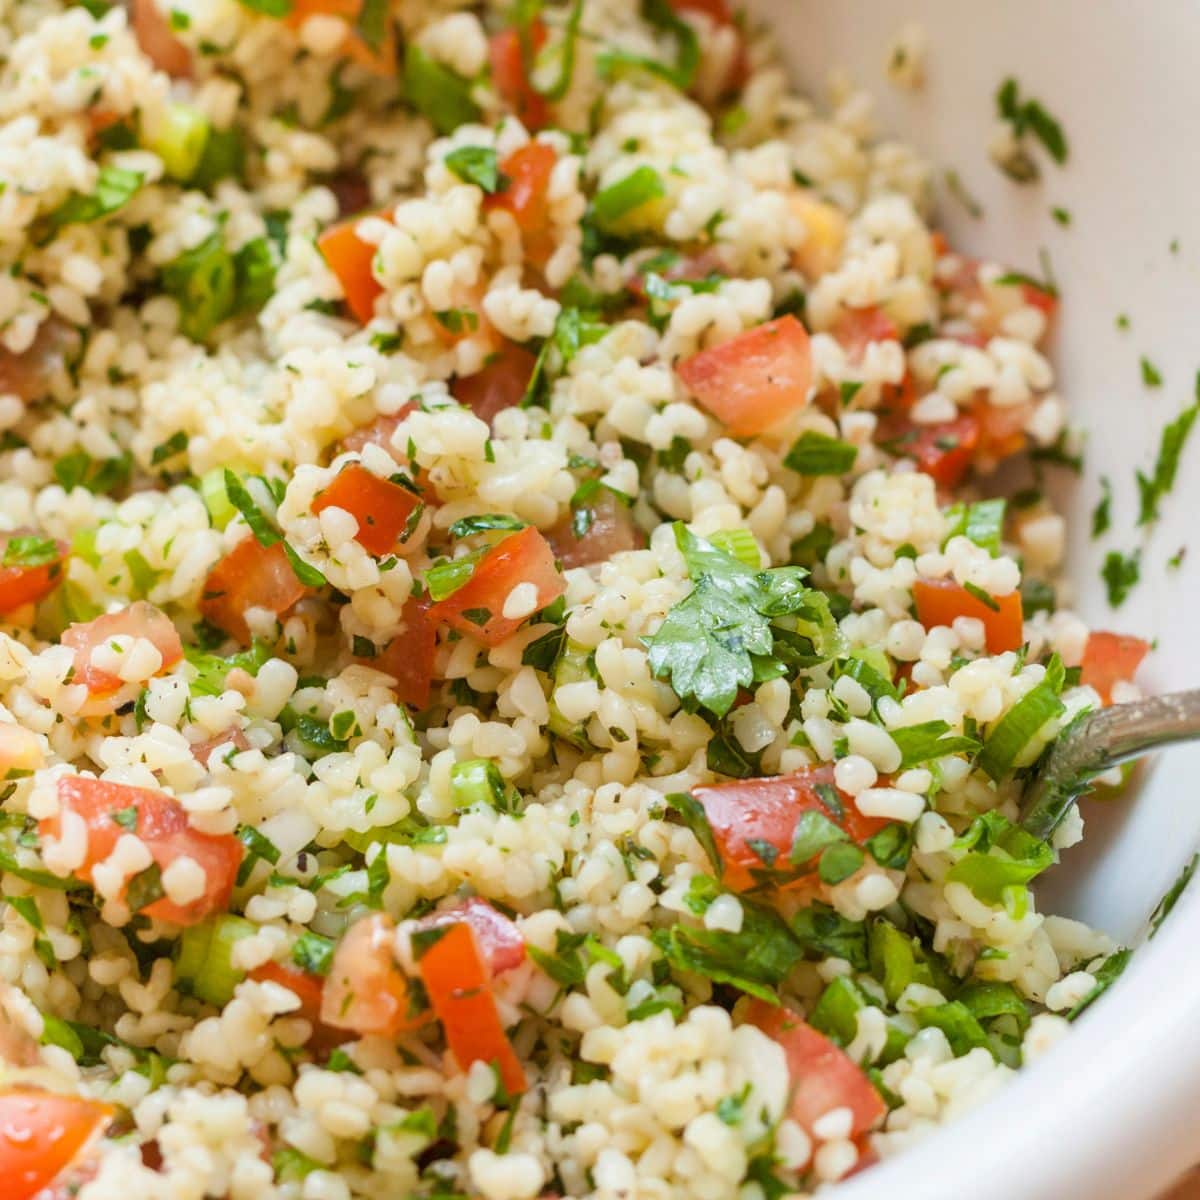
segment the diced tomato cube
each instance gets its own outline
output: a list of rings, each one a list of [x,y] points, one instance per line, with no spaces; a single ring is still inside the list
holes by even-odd
[[[800,817],[807,812],[819,812],[844,830],[853,842],[860,846],[889,823],[886,819],[864,816],[851,797],[836,790],[832,766],[809,767],[788,775],[732,781],[725,783],[694,787],[693,794],[703,807],[723,861],[722,881],[733,890],[744,891],[756,885],[754,871],[766,869],[763,859],[752,843],[766,843],[775,849],[781,869],[786,866]]]
[[[160,670],[166,670],[183,658],[182,643],[173,622],[154,606],[144,601],[137,601],[121,610],[100,616],[89,622],[71,624],[62,634],[61,643],[74,650],[74,673],[72,682],[84,684],[93,697],[101,697],[117,692],[124,684],[120,678],[93,665],[92,658],[94,649],[113,642],[116,637],[128,637],[149,640],[162,656]]]
[[[364,660],[366,664],[396,679],[396,694],[403,703],[422,709],[428,705],[432,682],[437,644],[437,622],[431,618],[429,602],[410,597],[406,602],[403,612],[405,627],[374,659]]]
[[[452,395],[478,417],[490,425],[497,413],[520,403],[526,393],[537,361],[534,355],[515,343],[505,341],[499,350],[489,356],[481,370],[472,375],[456,378],[449,383]]]
[[[419,497],[406,487],[381,478],[355,462],[344,467],[311,504],[314,515],[334,506],[351,514],[359,525],[354,539],[373,556],[381,557],[391,552],[406,531],[412,517],[422,503]]]
[[[811,1135],[816,1122],[825,1114],[836,1109],[847,1108],[851,1114],[851,1138],[859,1137],[878,1125],[888,1113],[884,1101],[863,1072],[845,1052],[787,1008],[756,999],[748,1007],[745,1020],[759,1028],[782,1047],[786,1055],[791,1089],[788,1116]]]
[[[375,277],[372,270],[376,247],[358,237],[356,230],[361,218],[355,218],[326,228],[317,238],[317,246],[330,269],[339,280],[347,307],[355,318],[362,324],[369,322],[374,315],[376,298],[383,293],[383,286]]]
[[[69,551],[67,543],[54,540],[55,555],[49,562],[40,562],[35,565],[3,565],[5,554],[13,540],[39,536],[32,530],[22,528],[0,535],[0,614],[10,613],[26,604],[38,602],[56,588],[62,580],[63,566]]]
[[[190,78],[193,70],[191,51],[172,32],[164,11],[157,0],[132,0],[132,27],[139,47],[155,67],[174,78]]]
[[[395,959],[394,946],[395,925],[386,914],[379,913],[360,919],[350,926],[337,946],[322,991],[320,1018],[326,1025],[351,1031],[362,1036],[375,1035],[394,1038],[402,1032],[417,1028],[429,1018],[426,1012],[412,1011],[415,999]]]
[[[121,837],[131,833],[140,839],[162,873],[178,860],[186,857],[202,868],[206,879],[201,896],[180,905],[164,896],[148,904],[142,911],[148,916],[182,925],[196,924],[211,913],[227,909],[243,851],[242,843],[232,834],[212,835],[191,827],[187,812],[177,800],[161,792],[79,776],[60,777],[57,784],[59,812],[38,822],[41,837],[62,838],[65,814],[70,813],[83,820],[87,833],[86,857],[76,876],[91,883],[95,866],[108,858]]]
[[[869,346],[877,342],[899,340],[899,330],[895,323],[878,307],[872,306],[863,308],[843,308],[829,332],[844,350],[849,361],[856,365],[861,364]]]
[[[980,426],[976,417],[969,415],[933,425],[911,425],[906,442],[903,436],[897,452],[913,458],[919,470],[933,478],[938,485],[947,489],[953,489],[961,483],[972,466],[980,437]]]
[[[558,157],[553,148],[541,142],[531,141],[509,154],[500,164],[501,173],[509,180],[505,188],[484,198],[484,211],[504,210],[511,214],[520,230],[527,255],[535,265],[543,265],[554,249],[554,239],[550,229],[549,190],[550,179]]]
[[[540,19],[533,19],[526,30],[527,50],[522,44],[521,31],[515,28],[504,29],[491,37],[489,48],[493,84],[498,94],[509,106],[527,130],[533,133],[544,127],[549,122],[549,108],[545,98],[536,91],[531,82],[526,52],[531,60],[544,45],[547,37],[546,27]]]
[[[1033,411],[1033,403],[1027,403],[1003,407],[991,404],[982,396],[972,404],[971,415],[979,425],[979,440],[975,458],[997,462],[1021,452],[1026,444],[1025,427]]]
[[[1094,630],[1088,637],[1081,666],[1081,684],[1094,688],[1105,705],[1112,703],[1112,690],[1115,683],[1131,681],[1151,648],[1148,642],[1134,636]]]
[[[10,1084],[0,1095],[0,1175],[3,1179],[7,1200],[34,1200],[45,1195],[64,1171],[85,1154],[89,1146],[98,1140],[112,1121],[114,1110],[111,1105],[79,1096]]]
[[[593,501],[585,507],[592,517],[582,535],[577,535],[575,527],[576,512],[571,512],[547,531],[546,537],[561,565],[566,569],[609,561],[617,553],[642,548],[645,544],[645,537],[634,521],[630,509],[609,491],[601,487]]]
[[[927,630],[940,626],[950,626],[956,617],[971,617],[980,620],[984,626],[987,651],[992,655],[1018,649],[1024,641],[1022,600],[1019,591],[989,597],[991,605],[950,579],[927,580],[918,579],[913,588],[917,618]]]
[[[418,919],[414,924],[417,929],[437,928],[463,922],[469,925],[475,934],[476,942],[493,976],[519,966],[526,958],[525,938],[516,924],[481,897],[470,897],[462,903]]]
[[[505,538],[490,549],[477,564],[470,579],[449,597],[434,604],[430,610],[434,620],[443,621],[490,647],[498,646],[518,628],[527,617],[549,605],[565,591],[565,583],[557,569],[553,552],[546,540],[535,528],[529,527]],[[513,590],[523,584],[532,584],[536,595],[521,616],[505,616],[503,611]]]
[[[503,1027],[491,988],[491,977],[471,924],[460,920],[449,925],[444,935],[424,952],[417,964],[434,1012],[442,1024],[448,1044],[463,1072],[480,1060],[495,1065],[507,1092],[512,1095],[522,1094],[528,1088],[524,1071]]]
[[[679,362],[677,371],[685,386],[694,394],[698,402],[726,425],[729,434],[739,437],[758,435],[806,406],[811,375],[811,359],[808,333],[797,319],[790,314],[747,331],[714,348],[699,352]]]
[[[218,561],[207,578],[199,607],[206,620],[243,643],[250,643],[250,632],[244,615],[250,608],[261,608],[282,616],[306,594],[308,589],[297,578],[281,542],[264,548],[252,534],[248,534],[231,551]]]

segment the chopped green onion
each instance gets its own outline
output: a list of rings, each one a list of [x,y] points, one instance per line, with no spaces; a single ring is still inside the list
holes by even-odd
[[[245,978],[245,973],[234,966],[232,961],[233,949],[237,942],[258,932],[258,926],[242,917],[226,913],[201,923],[186,927],[181,935],[176,963],[176,979],[187,987],[196,998],[220,1008],[232,998],[235,987]]]
[[[1049,669],[1045,678],[1021,698],[989,732],[977,761],[977,766],[996,782],[1006,777],[1049,722],[1062,715],[1065,709],[1059,697],[1061,682],[1051,679]]]
[[[611,227],[629,214],[648,202],[666,195],[666,189],[658,172],[650,166],[642,165],[623,178],[596,193],[592,201],[592,210],[595,220],[602,226]]]
[[[473,553],[455,559],[434,563],[426,572],[425,581],[431,597],[435,602],[443,600],[458,591],[471,579],[481,554]]]
[[[225,476],[226,468],[215,467],[205,473],[200,480],[199,490],[213,527],[218,530],[223,530],[237,513],[237,509],[230,500],[225,485]]]
[[[721,530],[710,535],[709,541],[721,550],[737,559],[752,570],[759,570],[763,565],[760,551],[753,535],[750,530],[743,528],[730,530]]]
[[[503,808],[506,789],[505,783],[496,764],[490,760],[481,758],[461,761],[454,764],[450,772],[450,789],[456,808],[465,809],[480,804],[495,808]]]
[[[48,216],[46,220],[49,236],[53,236],[61,228],[70,224],[90,223],[112,214],[125,205],[139,189],[144,181],[141,173],[107,165],[100,168],[94,192],[88,195],[73,193]]]
[[[948,542],[952,537],[962,535],[995,556],[999,551],[1005,516],[1006,504],[1005,499],[992,499],[967,505],[956,504],[946,511],[948,528],[944,544]]]
[[[460,125],[478,120],[481,115],[480,109],[471,97],[471,82],[431,58],[411,40],[405,48],[404,76],[407,99],[434,127],[439,134],[447,135]]]
[[[169,102],[159,112],[149,130],[143,130],[145,147],[162,159],[166,175],[179,182],[186,182],[190,180],[201,163],[210,133],[210,122],[204,113],[191,105],[179,102]]]
[[[961,753],[972,754],[980,749],[980,743],[977,739],[961,735],[943,736],[951,732],[949,724],[941,720],[934,720],[916,725],[888,731],[902,754],[899,770],[905,770],[948,755]]]

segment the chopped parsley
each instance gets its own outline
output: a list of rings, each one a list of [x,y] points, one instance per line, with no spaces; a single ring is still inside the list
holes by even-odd
[[[1069,151],[1068,142],[1060,124],[1038,99],[1031,98],[1021,99],[1018,82],[1012,77],[1007,77],[996,93],[997,116],[1009,125],[1014,136],[1020,142],[1028,132],[1040,143],[1056,164],[1061,165],[1067,160]],[[1037,176],[1037,168],[1026,154],[1027,167],[1032,167],[1032,174],[1008,172],[1019,182],[1026,182]]]
[[[500,190],[503,177],[499,170],[496,150],[490,148],[475,146],[461,146],[447,154],[443,160],[447,168],[464,182],[474,184],[479,187],[487,194],[493,194]]]
[[[1160,370],[1144,355],[1139,359],[1141,379],[1144,385],[1150,388],[1157,388],[1162,386],[1163,378]]]
[[[1112,498],[1110,481],[1106,475],[1100,478],[1101,497],[1093,510],[1091,518],[1091,535],[1093,539],[1100,537],[1111,527],[1111,504]]]
[[[1140,549],[1126,555],[1114,550],[1108,553],[1101,569],[1101,577],[1105,584],[1110,607],[1117,608],[1123,603],[1134,586],[1140,581]]]
[[[1173,488],[1184,447],[1200,412],[1200,375],[1197,376],[1197,399],[1163,428],[1160,438],[1159,448],[1153,473],[1148,477],[1139,470],[1136,475],[1140,498],[1139,525],[1149,524],[1157,519],[1159,503]]]

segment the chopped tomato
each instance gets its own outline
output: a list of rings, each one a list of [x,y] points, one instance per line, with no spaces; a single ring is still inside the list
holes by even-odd
[[[686,12],[702,13],[707,16],[717,25],[727,25],[733,23],[733,16],[726,0],[668,0],[670,7],[679,13]]]
[[[432,1008],[443,1026],[448,1044],[461,1070],[465,1071],[475,1062],[482,1061],[496,1066],[505,1089],[512,1095],[523,1093],[527,1087],[524,1071],[505,1033],[491,988],[491,976],[470,923],[453,922],[442,937],[425,951],[418,965]]]
[[[389,14],[386,19],[383,35],[377,46],[372,46],[358,31],[358,25],[363,9],[370,0],[293,0],[286,21],[291,28],[299,29],[308,18],[315,15],[340,17],[347,23],[347,31],[342,47],[342,52],[367,69],[379,75],[388,76],[394,75],[396,70],[396,37],[394,25]]]
[[[373,556],[380,557],[390,553],[406,531],[410,521],[422,502],[414,493],[404,486],[381,478],[356,462],[344,467],[311,504],[314,516],[333,506],[352,514],[359,526],[354,539]]]
[[[74,673],[72,682],[84,684],[93,697],[105,697],[120,690],[124,683],[118,676],[99,669],[92,662],[93,651],[120,636],[149,640],[157,648],[162,659],[160,670],[165,670],[181,660],[183,656],[182,643],[173,622],[154,606],[144,601],[138,601],[117,612],[103,615],[89,622],[71,624],[62,634],[61,643],[74,649]]]
[[[558,158],[553,147],[532,140],[509,154],[500,164],[500,169],[509,182],[502,190],[484,198],[485,211],[505,210],[511,214],[520,230],[527,256],[535,265],[542,266],[554,250],[554,240],[551,233],[548,194],[551,175]]]
[[[192,58],[190,50],[172,32],[166,16],[157,0],[132,0],[132,27],[139,47],[156,68],[175,78],[189,78],[192,74]]]
[[[1058,308],[1058,298],[1054,293],[1046,289],[1030,283],[1022,283],[1021,287],[1024,304],[1039,308],[1048,319],[1052,317]]]
[[[422,709],[428,705],[432,681],[437,644],[437,623],[430,618],[429,602],[410,597],[403,608],[404,631],[394,638],[376,658],[362,661],[396,680],[396,694],[403,703]]]
[[[1115,683],[1131,681],[1151,647],[1145,640],[1133,636],[1095,630],[1088,637],[1081,665],[1081,684],[1094,688],[1105,705],[1112,703],[1112,690]]]
[[[307,593],[307,588],[297,578],[281,542],[264,548],[252,534],[248,534],[227,554],[218,561],[206,579],[199,607],[205,619],[243,643],[251,641],[245,614],[250,608],[261,608],[281,617]]]
[[[490,425],[497,413],[518,404],[525,395],[537,361],[533,354],[512,342],[505,341],[499,350],[489,356],[479,372],[451,380],[450,391],[459,402],[472,410],[475,415]]]
[[[63,564],[70,550],[65,542],[54,540],[56,554],[47,562],[39,562],[34,565],[3,565],[7,550],[14,540],[38,536],[33,530],[22,528],[0,535],[0,614],[12,612],[26,604],[38,602],[61,583]]]
[[[912,458],[921,472],[932,477],[941,488],[953,489],[961,483],[971,468],[980,439],[980,424],[973,415],[963,415],[951,421],[928,425],[917,424],[905,418],[888,422],[883,428],[885,447],[899,456]]]
[[[346,304],[353,316],[362,324],[369,322],[374,315],[376,298],[383,293],[383,286],[374,276],[372,268],[376,247],[358,237],[356,231],[360,218],[355,218],[326,228],[317,238],[317,246],[325,261],[340,283]]]
[[[0,348],[0,394],[13,394],[26,403],[42,400],[48,394],[55,379],[64,375],[67,364],[77,358],[82,346],[81,336],[73,327],[54,317],[42,322],[30,346],[19,354]]]
[[[86,882],[92,882],[94,868],[108,858],[120,838],[131,833],[139,838],[162,873],[178,860],[188,858],[203,869],[205,878],[202,894],[186,903],[176,903],[163,895],[140,910],[149,916],[183,925],[196,924],[211,913],[227,909],[244,848],[233,834],[212,835],[191,827],[187,813],[179,801],[161,792],[79,776],[60,777],[57,784],[59,812],[38,822],[41,837],[62,838],[65,813],[71,813],[85,822],[87,839],[86,856],[76,875]]]
[[[899,330],[893,321],[878,307],[873,306],[862,308],[843,308],[829,332],[841,346],[852,364],[861,364],[869,346],[875,342],[899,340]]]
[[[250,744],[240,729],[229,729],[214,737],[203,742],[192,745],[191,750],[192,754],[201,765],[208,766],[210,757],[214,751],[224,748],[222,755],[244,751],[250,748]]]
[[[853,842],[860,845],[888,824],[886,819],[861,815],[852,798],[836,790],[832,766],[808,767],[786,776],[740,780],[695,787],[692,794],[702,805],[721,854],[723,864],[722,881],[733,890],[743,891],[755,886],[754,870],[763,870],[766,865],[751,843],[767,843],[777,851],[781,868],[787,864],[798,821],[805,812],[819,812],[843,829]]]
[[[788,1116],[811,1135],[814,1124],[826,1113],[839,1108],[849,1108],[852,1117],[851,1138],[859,1137],[878,1125],[888,1112],[884,1101],[863,1072],[844,1051],[789,1009],[757,999],[748,1006],[746,1019],[778,1043],[785,1050],[791,1091]]]
[[[531,526],[505,538],[490,549],[477,564],[470,579],[449,597],[434,604],[430,611],[435,620],[442,621],[492,647],[498,646],[517,629],[527,617],[549,605],[565,591],[565,584],[556,566],[553,551],[542,534]],[[504,609],[513,590],[522,584],[532,584],[536,594],[528,605],[523,605],[521,616],[504,616]]]
[[[539,18],[530,22],[526,33],[527,45],[523,45],[521,31],[515,28],[504,29],[491,37],[489,49],[493,84],[499,96],[505,101],[528,131],[537,132],[549,122],[549,109],[545,98],[536,91],[530,79],[530,61],[541,49],[547,38],[547,28]]]
[[[991,606],[951,579],[928,580],[920,579],[914,584],[913,591],[918,621],[928,630],[941,626],[950,626],[956,617],[972,617],[984,622],[987,651],[992,654],[1018,649],[1024,641],[1022,600],[1019,591],[989,597]]]
[[[997,462],[1018,453],[1024,449],[1026,440],[1024,430],[1033,408],[1031,403],[1002,407],[991,404],[981,396],[972,405],[971,415],[979,427],[979,441],[975,458]]]
[[[681,361],[676,368],[681,379],[702,406],[722,421],[732,436],[756,436],[806,406],[811,374],[811,359],[808,333],[797,319],[790,314],[747,331],[714,348],[701,351]]]
[[[668,282],[700,282],[713,275],[720,275],[725,267],[718,254],[711,249],[705,249],[695,254],[679,256],[663,267],[653,272]],[[643,302],[650,298],[646,290],[646,272],[639,271],[632,276],[627,285],[628,291]]]
[[[602,487],[586,509],[592,518],[581,535],[576,532],[577,511],[572,511],[547,531],[546,537],[556,557],[565,569],[609,561],[615,553],[642,548],[646,544],[644,535],[634,522],[630,509],[609,491]]]
[[[320,1018],[326,1025],[364,1035],[375,1035],[392,1038],[404,1031],[416,1028],[427,1019],[423,1012],[412,1013],[414,998],[394,956],[394,923],[386,914],[378,913],[361,919],[351,925],[337,946],[322,991]]]
[[[112,1120],[114,1110],[110,1105],[78,1096],[40,1090],[11,1087],[0,1093],[0,1172],[7,1200],[33,1200],[82,1154],[91,1143],[99,1139]]]
[[[470,926],[475,935],[476,942],[493,976],[518,966],[526,959],[525,939],[516,924],[481,897],[471,897],[450,908],[420,918],[415,924],[416,929],[436,928],[464,922]]]
[[[360,453],[367,444],[379,446],[394,458],[398,458],[399,453],[392,443],[392,437],[399,425],[417,406],[410,401],[394,414],[379,416],[369,424],[355,429],[340,442],[341,450]]]
[[[249,978],[261,982],[270,982],[280,985],[295,994],[300,1002],[300,1008],[295,1014],[310,1022],[314,1029],[307,1044],[318,1052],[329,1049],[348,1040],[350,1036],[344,1031],[335,1029],[321,1020],[324,980],[319,976],[290,965],[269,961],[249,971]]]

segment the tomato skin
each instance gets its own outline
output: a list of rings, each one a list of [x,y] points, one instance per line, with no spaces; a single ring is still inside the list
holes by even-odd
[[[191,52],[172,32],[166,18],[160,10],[155,0],[132,0],[132,11],[131,24],[139,47],[156,68],[175,78],[191,78],[193,69]]]
[[[331,507],[337,507],[351,514],[359,524],[354,539],[373,556],[381,557],[391,552],[405,530],[410,518],[421,504],[421,500],[405,487],[381,478],[356,462],[344,467],[311,504],[314,516]]]
[[[520,230],[526,254],[535,265],[543,265],[554,249],[554,240],[550,230],[550,216],[548,194],[551,175],[558,158],[554,148],[532,140],[509,154],[500,164],[501,172],[510,180],[506,188],[484,198],[483,206],[485,211],[505,210],[511,214]]]
[[[835,787],[833,767],[823,765],[776,777],[741,780],[692,788],[692,794],[703,807],[723,858],[722,881],[733,890],[744,891],[756,885],[752,871],[764,869],[764,862],[748,843],[757,840],[771,844],[779,853],[780,865],[787,863],[797,823],[805,812],[820,812],[844,830],[853,842],[860,845],[891,822],[886,819],[861,815],[852,797],[838,792],[845,816],[838,818],[823,805],[817,788]]]
[[[605,489],[601,489],[594,504],[589,505],[592,512],[592,522],[581,537],[576,536],[573,525],[574,513],[569,513],[546,532],[546,538],[563,568],[571,568],[609,561],[614,554],[644,547],[646,537],[634,522],[630,509]]]
[[[518,966],[526,959],[526,946],[524,938],[516,924],[481,897],[471,897],[460,904],[418,919],[414,924],[417,929],[437,928],[465,922],[474,933],[477,945],[492,975],[499,974]]]
[[[785,1049],[792,1091],[788,1116],[810,1134],[814,1123],[827,1112],[840,1107],[849,1108],[852,1115],[851,1138],[858,1138],[877,1125],[887,1114],[886,1104],[861,1069],[839,1047],[788,1009],[756,999],[747,1007],[746,1018]]]
[[[533,87],[526,67],[520,31],[514,27],[497,32],[490,40],[489,51],[493,83],[498,94],[512,109],[525,128],[532,133],[542,129],[549,121],[549,107],[546,100]],[[528,26],[527,36],[531,56],[537,55],[547,39],[546,25],[539,19],[534,19]]]
[[[979,441],[976,456],[997,462],[1021,452],[1027,443],[1024,429],[1033,409],[1032,403],[1003,407],[990,404],[984,397],[978,397],[972,406],[971,414],[979,425]]]
[[[393,1038],[405,1031],[417,1028],[428,1019],[426,1012],[410,1016],[410,989],[394,955],[394,923],[386,914],[378,913],[359,920],[348,929],[335,950],[329,973],[322,988],[320,1019],[327,1026],[352,1032],[361,1036],[374,1035]]]
[[[403,608],[404,631],[394,638],[376,658],[362,661],[396,680],[395,692],[403,703],[422,709],[428,705],[432,683],[437,644],[437,622],[431,619],[429,602],[415,598],[409,598]]]
[[[8,613],[29,603],[35,603],[50,593],[61,583],[64,563],[68,556],[69,548],[65,542],[55,539],[57,557],[51,562],[35,566],[0,566],[0,614]],[[6,534],[0,534],[0,561],[12,539],[34,534],[33,530],[21,528]]]
[[[227,909],[243,853],[242,843],[232,834],[214,835],[201,832],[189,825],[187,812],[177,800],[161,792],[79,776],[65,776],[57,781],[59,812],[38,822],[40,835],[58,839],[62,831],[62,812],[72,812],[83,820],[87,829],[87,848],[84,863],[74,873],[85,882],[92,882],[94,867],[109,857],[121,836],[132,832],[144,843],[153,861],[164,871],[181,856],[191,858],[206,871],[205,891],[198,898],[182,906],[163,896],[140,910],[149,916],[182,925],[196,924],[211,913]],[[131,808],[136,809],[136,824],[129,831],[113,817]]]
[[[725,424],[730,436],[743,437],[758,435],[806,406],[811,374],[811,359],[808,333],[795,317],[789,315],[755,327],[714,348],[699,352],[681,361],[676,368],[680,378],[701,405]]]
[[[991,655],[1019,649],[1024,640],[1022,603],[1019,591],[991,597],[998,610],[994,610],[951,579],[928,580],[920,579],[914,583],[913,591],[918,621],[928,630],[941,626],[950,626],[956,617],[974,617],[984,623],[987,650]]]
[[[416,409],[416,405],[410,402],[393,414],[377,416],[371,423],[352,430],[340,443],[340,450],[361,453],[366,445],[376,445],[400,462],[399,453],[392,444],[392,438],[395,431],[406,417]]]
[[[295,1014],[310,1022],[313,1030],[307,1043],[314,1051],[320,1053],[352,1039],[346,1031],[335,1029],[323,1022],[321,1018],[324,982],[321,977],[291,965],[269,961],[249,971],[248,978],[260,982],[272,982],[292,992],[300,1002],[300,1008]]]
[[[461,1070],[465,1072],[475,1061],[495,1063],[505,1088],[511,1095],[522,1094],[528,1088],[524,1071],[503,1028],[490,986],[491,978],[471,925],[463,920],[450,925],[444,935],[424,953],[417,965],[435,1014],[442,1023],[448,1044]]]
[[[1081,683],[1094,689],[1106,706],[1112,703],[1112,691],[1114,683],[1131,681],[1151,648],[1148,642],[1134,636],[1094,630],[1088,637],[1081,665]]]
[[[5,1200],[33,1200],[73,1163],[92,1141],[98,1139],[111,1121],[114,1113],[112,1106],[82,1097],[35,1089],[10,1088],[0,1093],[0,1176],[4,1181]]]
[[[880,341],[899,340],[899,328],[882,310],[875,306],[861,308],[843,308],[829,332],[842,347],[851,363],[856,365],[861,364],[869,346]]]
[[[472,375],[456,378],[450,384],[451,394],[478,417],[490,425],[497,413],[520,403],[527,390],[537,361],[534,355],[515,343],[505,341],[499,350],[490,355],[481,370]]]
[[[13,394],[26,403],[39,401],[49,394],[56,377],[64,374],[68,363],[76,360],[82,349],[82,340],[78,331],[58,318],[52,317],[42,322],[31,345],[19,354],[0,348],[0,393]]]
[[[309,591],[297,578],[281,542],[264,548],[252,534],[247,534],[234,548],[217,562],[206,579],[199,608],[205,619],[242,643],[248,644],[252,638],[244,615],[250,607],[266,608],[281,617]]]
[[[912,425],[914,436],[903,452],[913,457],[919,470],[933,478],[942,488],[953,489],[961,483],[971,468],[980,437],[979,421],[973,416],[967,415],[951,421],[928,426]]]
[[[471,578],[452,595],[432,605],[430,612],[434,620],[444,622],[490,647],[498,646],[528,618],[505,618],[502,610],[509,594],[517,585],[528,582],[535,585],[537,597],[533,612],[540,611],[565,592],[565,584],[556,567],[553,551],[542,534],[532,527],[527,527],[495,544],[478,563]],[[480,624],[475,624],[465,613],[486,610],[490,615]]]
[[[198,762],[207,768],[211,754],[220,747],[229,747],[224,753],[228,754],[243,751],[250,748],[250,744],[240,729],[229,729],[206,741],[192,745],[191,752]]]
[[[121,610],[100,616],[89,622],[72,624],[61,634],[61,644],[71,647],[75,654],[73,682],[84,684],[93,697],[109,696],[119,691],[124,685],[122,679],[92,666],[91,657],[93,649],[118,636],[128,636],[147,639],[158,649],[162,659],[161,670],[168,669],[183,658],[182,644],[174,624],[159,610],[146,601],[137,601]]]
[[[356,229],[361,217],[329,226],[317,237],[317,246],[325,261],[340,283],[347,308],[360,323],[365,325],[374,317],[376,299],[383,293],[383,286],[371,272],[376,247],[357,236]]]

